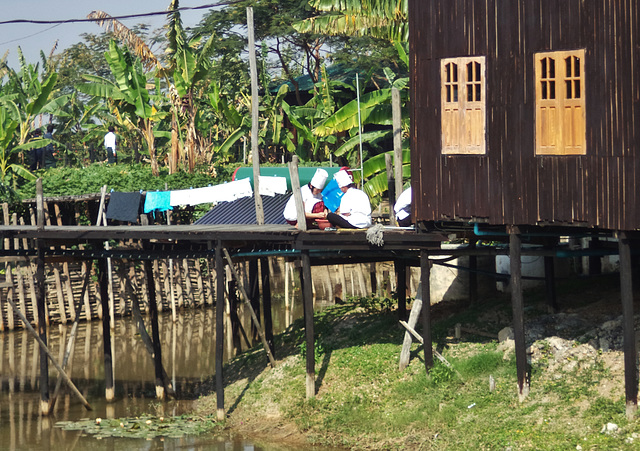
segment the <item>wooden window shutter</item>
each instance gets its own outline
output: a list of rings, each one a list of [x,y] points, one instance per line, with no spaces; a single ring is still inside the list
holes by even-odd
[[[584,50],[539,53],[534,56],[536,92],[535,145],[537,155],[586,155],[586,126],[585,89]]]
[[[441,126],[443,154],[485,154],[486,116],[485,57],[473,57],[471,58],[455,58],[442,60],[441,64],[442,74],[441,109],[442,115]]]

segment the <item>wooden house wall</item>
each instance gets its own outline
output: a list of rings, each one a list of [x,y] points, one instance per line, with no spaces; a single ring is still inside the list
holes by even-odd
[[[412,107],[412,165],[416,220],[421,221],[452,219],[470,219],[496,224],[568,224],[625,230],[640,229],[640,210],[636,188],[640,174],[640,6],[633,0],[409,0]],[[585,48],[586,136],[587,151],[585,156],[535,156],[535,123],[534,54],[543,51],[571,50]],[[441,155],[440,78],[440,60],[445,57],[486,56],[487,113],[486,155],[446,156]]]

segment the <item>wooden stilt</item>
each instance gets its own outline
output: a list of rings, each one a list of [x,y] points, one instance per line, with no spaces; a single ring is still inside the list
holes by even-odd
[[[46,300],[45,283],[45,244],[43,240],[36,240],[36,249],[37,253],[36,262],[36,272],[35,276],[38,334],[38,340],[45,346],[40,348],[40,391],[41,397],[40,410],[43,415],[48,414],[49,396],[49,387],[48,364],[46,349],[47,338],[46,333],[46,315],[45,304]],[[45,224],[44,219],[42,179],[38,178],[36,182],[37,225],[37,230],[42,231]]]
[[[370,281],[371,293],[375,296],[380,295],[378,284],[376,269],[376,263],[372,261],[369,265]]]
[[[41,413],[44,415],[48,414],[49,398],[49,372],[47,354],[45,350],[47,341],[46,330],[46,320],[45,303],[46,299],[45,284],[44,243],[40,240],[37,240],[37,252],[35,282],[36,280],[36,299],[38,322],[38,333],[39,339],[45,346],[40,348],[40,384],[41,406]],[[9,297],[9,302],[13,302]]]
[[[249,296],[243,286],[239,282],[239,277],[234,267],[230,256],[227,249],[223,249],[227,262],[238,284],[246,306],[248,308],[251,315],[253,326],[256,328],[272,367],[276,366],[275,360],[267,343],[263,329],[261,324],[258,320],[257,316],[251,305]]]
[[[630,240],[626,232],[619,232],[620,283],[621,281],[621,294],[623,313],[623,322],[625,378],[626,415],[631,421],[635,416],[637,412],[638,396],[638,367],[636,347],[636,340],[634,322],[633,292],[632,279]]]
[[[260,302],[259,285],[258,262],[255,258],[248,261],[248,271],[249,277],[248,294],[251,306],[256,315],[259,324],[261,324],[260,317]],[[258,336],[258,325],[254,323],[251,329],[251,336],[254,341]]]
[[[222,244],[219,240],[216,244],[215,255],[216,283],[216,335],[215,344],[216,348],[215,357],[216,388],[217,402],[217,418],[220,422],[225,419],[224,394],[223,371],[224,332],[224,292],[225,270],[222,253]]]
[[[510,226],[509,230],[510,244],[509,242],[510,272],[510,279],[511,295],[513,314],[513,322],[516,360],[518,384],[518,392],[520,401],[522,401],[529,395],[528,366],[526,356],[526,348],[524,326],[524,313],[522,283],[521,272],[521,238],[518,226]]]
[[[547,302],[549,310],[553,313],[557,311],[558,307],[557,303],[555,285],[555,272],[554,257],[550,256],[545,256],[544,261],[545,281],[547,298]]]
[[[477,256],[473,255],[469,255],[469,288],[469,303],[473,304],[477,303],[478,297],[477,267]],[[476,244],[475,240],[471,239],[469,245],[469,249],[472,250],[476,248]]]
[[[165,398],[165,394],[163,378],[163,372],[161,348],[159,333],[158,316],[158,312],[156,300],[155,285],[153,279],[153,269],[151,261],[145,259],[144,264],[146,275],[147,288],[149,295],[149,306],[152,334],[154,361],[155,376],[156,398],[163,401]]]
[[[315,397],[315,382],[314,327],[314,311],[311,282],[311,265],[308,250],[302,253],[301,265],[302,263],[302,276],[301,281],[302,285],[305,325],[306,347],[306,398],[309,399]]]
[[[114,378],[111,339],[110,314],[108,288],[107,263],[105,259],[98,259],[100,300],[102,314],[103,336],[104,366],[105,378],[105,397],[108,403],[115,399],[114,383]],[[101,247],[101,243],[96,243],[96,245]]]
[[[421,276],[422,312],[422,322],[424,343],[423,344],[425,369],[428,372],[431,367],[433,367],[433,353],[431,333],[430,296],[430,268],[431,264],[429,260],[427,251],[423,250],[420,253]]]
[[[394,263],[396,275],[396,283],[397,289],[396,291],[398,299],[398,316],[400,320],[406,319],[407,315],[407,305],[406,300],[407,296],[406,289],[406,264],[400,260],[396,260]]]
[[[260,265],[262,280],[262,287],[263,309],[265,337],[272,354],[275,359],[275,354],[273,330],[272,308],[271,287],[271,281],[268,258],[260,258]]]

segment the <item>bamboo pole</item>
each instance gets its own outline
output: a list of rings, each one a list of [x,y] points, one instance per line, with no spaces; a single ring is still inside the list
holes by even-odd
[[[253,171],[254,196],[256,215],[256,220],[258,225],[264,225],[264,212],[262,200],[260,195],[259,182],[260,168],[258,144],[259,112],[259,104],[258,81],[254,32],[254,16],[252,7],[247,7],[248,48],[251,82],[251,116],[252,120],[251,137],[251,143]]]
[[[262,342],[264,348],[267,353],[271,367],[274,368],[276,363],[266,339],[262,326],[259,321],[254,310],[251,305],[250,298],[240,282],[239,278],[227,249],[223,247],[223,251],[228,264],[237,282],[244,299],[245,304],[249,310],[255,327],[256,328]],[[220,309],[220,306],[215,307]]]
[[[63,370],[65,370],[71,353],[75,344],[75,339],[80,318],[80,316],[76,315],[73,322],[69,339],[62,363]],[[48,414],[52,414],[54,409],[62,382],[62,378],[59,378],[56,383],[53,395],[50,400]],[[85,291],[88,287],[89,279],[90,279],[88,271],[85,276],[77,307],[74,304],[74,311],[78,311],[81,307]]]
[[[26,328],[31,333],[38,343],[41,349],[51,361],[61,376],[75,395],[79,398],[83,405],[88,410],[92,410],[91,406],[77,388],[60,365],[57,362],[45,343],[38,335],[38,334],[12,300],[8,300],[15,313],[19,316]],[[47,406],[47,411],[41,412],[46,415],[48,414],[48,403]]]
[[[404,321],[400,320],[400,323],[419,343],[424,345],[424,340],[409,324]],[[454,372],[458,375],[461,380],[463,379],[461,374],[443,357],[435,348],[433,351],[434,355],[446,366],[454,370]]]

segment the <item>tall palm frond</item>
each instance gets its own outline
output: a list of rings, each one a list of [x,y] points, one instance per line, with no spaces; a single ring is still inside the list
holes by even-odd
[[[139,57],[143,63],[146,70],[151,70],[154,66],[163,69],[160,61],[143,40],[127,27],[116,19],[113,18],[104,11],[97,10],[90,13],[87,18],[95,21],[100,26],[104,27],[107,32],[112,32],[116,37],[124,42],[131,51]]]

